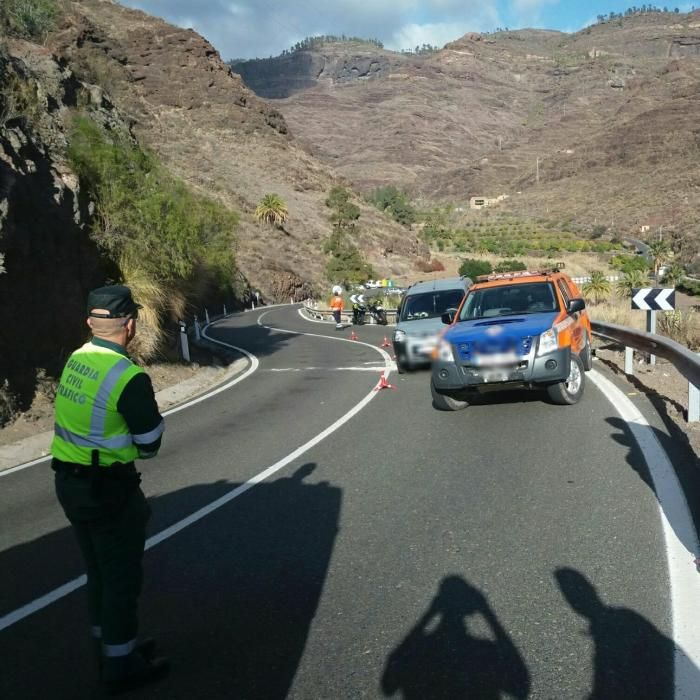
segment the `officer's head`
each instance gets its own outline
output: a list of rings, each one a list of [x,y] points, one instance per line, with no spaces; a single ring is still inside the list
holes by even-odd
[[[93,290],[89,293],[87,303],[87,323],[94,336],[110,340],[126,347],[136,334],[136,320],[138,316],[138,310],[142,307],[133,300],[130,289],[121,285],[110,285]]]

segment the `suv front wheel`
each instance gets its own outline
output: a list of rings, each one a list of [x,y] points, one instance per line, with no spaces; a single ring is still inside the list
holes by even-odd
[[[563,405],[572,405],[577,403],[583,395],[585,379],[584,370],[584,365],[579,355],[572,353],[571,358],[569,375],[566,380],[547,387],[547,392],[551,401],[556,404]]]
[[[459,398],[449,395],[438,393],[431,378],[431,390],[433,405],[436,409],[443,411],[454,411],[461,410],[467,407],[469,403],[464,393],[461,393]]]

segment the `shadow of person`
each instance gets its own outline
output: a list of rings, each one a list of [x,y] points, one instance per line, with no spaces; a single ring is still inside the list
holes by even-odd
[[[665,459],[656,461],[656,484],[648,467],[646,458],[633,434],[640,426],[630,424],[618,417],[607,417],[606,422],[617,432],[611,433],[612,439],[621,446],[628,448],[627,462],[654,494],[676,536],[688,552],[689,566],[699,551],[698,539],[692,516],[696,518],[700,517],[700,509],[693,502],[693,496],[700,494],[700,481],[697,474],[688,474],[687,468],[679,461],[671,464],[671,457],[674,453],[670,438],[655,428],[651,429],[668,461],[668,468],[664,466]],[[673,475],[679,480],[681,494],[674,484]],[[645,440],[645,435],[641,434],[640,439]]]
[[[673,641],[660,632],[656,627],[640,614],[626,608],[607,606],[601,600],[595,588],[584,575],[574,569],[562,568],[556,570],[555,577],[564,597],[575,612],[589,621],[589,632],[594,642],[594,683],[589,699],[596,700],[630,698],[656,700],[673,697],[674,685],[674,660],[677,648]],[[693,673],[697,688],[697,668]],[[679,648],[679,656],[686,657]]]
[[[314,478],[316,463],[303,463],[291,474],[257,484],[238,499],[230,497],[246,484],[224,481],[192,485],[149,499],[155,514],[149,533],[154,535],[198,512],[207,511],[204,516],[145,552],[145,585],[140,601],[141,632],[158,636],[159,652],[171,657],[171,674],[159,683],[131,692],[129,698],[176,700],[207,697],[275,700],[287,697],[295,677],[321,597],[339,527],[343,491],[338,486]],[[0,656],[13,673],[0,673],[0,698],[47,698],[65,700],[90,698],[98,685],[83,590],[62,598],[0,632]],[[71,531],[66,527],[0,552],[0,571],[12,571],[15,576],[0,576],[0,617],[82,573],[83,565]],[[38,646],[36,640],[49,634],[52,643]]]
[[[514,644],[499,622],[482,593],[459,576],[449,576],[442,581],[438,592],[427,611],[397,648],[389,655],[381,681],[382,692],[386,697],[400,692],[406,700],[436,698],[452,699],[477,698],[484,700],[496,699],[507,693],[516,698],[526,698],[530,688],[530,677],[526,666]],[[492,638],[479,637],[469,633],[466,620],[479,614],[490,630]]]

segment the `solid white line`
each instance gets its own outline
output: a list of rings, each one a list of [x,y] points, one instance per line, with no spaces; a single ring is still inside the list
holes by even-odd
[[[347,371],[356,372],[383,372],[386,366],[385,363],[383,366],[367,367],[315,367],[293,368],[272,368],[262,371],[275,373],[294,372],[320,371],[337,372],[343,372]]]
[[[356,405],[327,428],[289,454],[247,481],[216,500],[150,538],[146,542],[145,549],[150,549],[230,502],[277,472],[312,448],[341,427],[363,409],[377,394],[374,388]],[[24,605],[0,618],[0,631],[9,627],[82,587],[86,583],[87,577],[83,575]],[[229,347],[234,347],[223,342],[209,338],[214,342]],[[383,349],[367,345],[385,356]],[[391,368],[387,367],[384,371],[387,377]],[[293,332],[274,329],[279,332]]]
[[[163,412],[162,416],[166,417],[204,401],[220,393],[226,391],[247,378],[257,370],[259,366],[259,361],[253,354],[239,347],[227,344],[217,340],[206,334],[206,330],[214,324],[226,319],[218,319],[202,329],[202,335],[210,342],[228,347],[240,353],[249,360],[250,366],[243,374],[239,375],[229,382],[196,398]],[[0,471],[0,478],[36,465],[51,460],[51,454],[8,469]]]
[[[684,494],[669,458],[657,438],[653,429],[638,409],[621,390],[594,369],[588,375],[591,380],[606,397],[627,424],[645,459],[653,482],[658,503],[665,543],[670,585],[672,616],[673,639],[675,643],[675,696],[676,700],[697,698],[697,670],[700,666],[700,627],[697,623],[697,606],[700,599],[700,578],[693,561],[698,551],[698,537]]]

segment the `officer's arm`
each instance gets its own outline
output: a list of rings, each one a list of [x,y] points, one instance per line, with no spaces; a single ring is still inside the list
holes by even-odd
[[[133,441],[137,448],[141,459],[155,457],[159,450],[164,429],[164,421],[158,410],[150,377],[144,373],[139,373],[128,382],[121,395],[117,404],[117,408],[124,418],[129,428]]]

